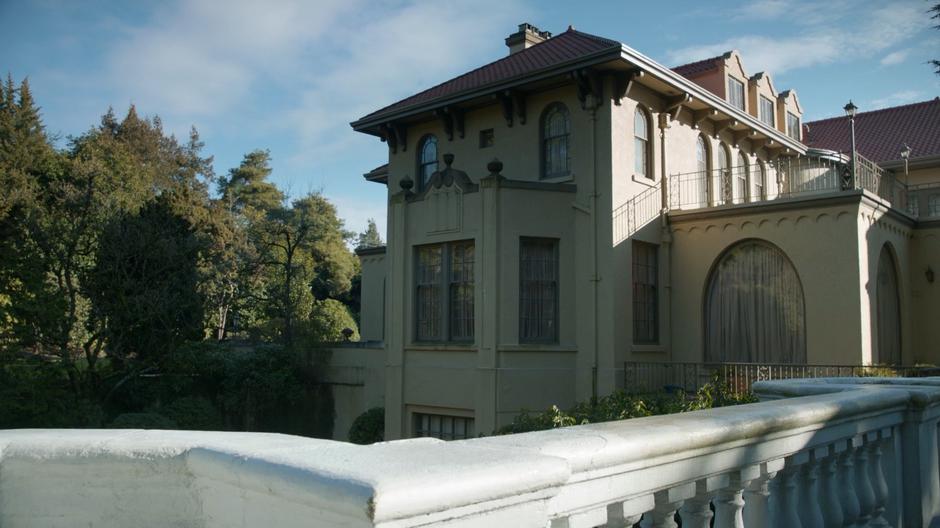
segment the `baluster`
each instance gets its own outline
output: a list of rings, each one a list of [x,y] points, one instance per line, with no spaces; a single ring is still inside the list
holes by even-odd
[[[743,497],[744,490],[750,482],[760,477],[761,473],[761,466],[749,466],[731,474],[729,485],[719,492],[715,500],[715,526],[719,528],[744,528],[743,511],[745,504]]]
[[[695,483],[690,483],[654,493],[655,503],[653,510],[644,514],[641,524],[641,528],[678,528],[675,518],[677,510],[683,505],[684,501],[695,496]]]
[[[799,466],[804,460],[806,453],[799,453],[793,457],[787,457],[784,469],[777,474],[771,494],[771,514],[772,526],[776,528],[801,528],[802,524],[798,512],[798,496],[796,488],[798,477]]]
[[[635,524],[639,522],[644,512],[652,510],[655,505],[653,495],[648,495],[631,499],[626,501],[608,505],[607,509],[608,513],[608,519],[605,528],[632,528]]]
[[[828,455],[820,465],[820,487],[819,500],[822,510],[825,527],[842,527],[844,522],[842,505],[840,501],[839,462],[840,447],[844,450],[843,443],[828,446]]]
[[[883,448],[890,436],[890,429],[884,429],[880,433],[876,442],[871,443],[871,449],[870,468],[875,495],[875,507],[873,511],[871,525],[873,527],[879,527],[891,528],[891,525],[885,517],[885,513],[890,491],[885,476],[882,458],[883,458]]]
[[[714,515],[710,507],[711,502],[711,498],[717,490],[727,487],[730,481],[728,475],[722,475],[705,478],[700,480],[695,483],[695,496],[685,501],[680,511],[683,528],[709,528]]]
[[[761,465],[761,476],[751,481],[744,491],[745,506],[743,513],[744,527],[759,527],[768,526],[771,520],[769,504],[770,490],[770,483],[784,466],[783,459],[765,463]]]
[[[866,440],[866,436],[857,437],[858,445],[855,451],[855,479],[857,483],[856,493],[858,494],[860,513],[856,525],[860,527],[867,527],[872,517],[872,513],[875,507],[875,495],[871,480],[871,475],[869,469],[869,450]]]
[[[820,460],[826,457],[827,448],[817,448],[809,451],[809,460],[800,467],[799,480],[800,503],[799,514],[804,528],[825,528],[824,519],[820,504],[820,497],[818,484]]]
[[[856,486],[855,480],[854,459],[855,439],[851,439],[846,442],[846,449],[839,455],[839,465],[841,470],[840,483],[840,502],[842,506],[843,520],[843,526],[847,527],[851,526],[855,526],[860,515],[860,504],[855,490]]]

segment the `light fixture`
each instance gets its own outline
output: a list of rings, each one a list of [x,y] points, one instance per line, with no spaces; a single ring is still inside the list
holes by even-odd
[[[901,158],[905,160],[908,160],[912,151],[911,147],[909,145],[905,144],[904,144],[901,149],[900,154]]]
[[[925,273],[925,276],[928,283],[933,283],[935,278],[935,276],[934,272],[930,266],[929,265]]]
[[[850,100],[843,108],[847,117],[853,118],[856,114],[858,107]]]

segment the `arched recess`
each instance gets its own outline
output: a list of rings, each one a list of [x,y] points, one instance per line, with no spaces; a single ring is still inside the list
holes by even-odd
[[[878,363],[896,365],[901,363],[901,325],[899,281],[893,252],[887,243],[882,247],[879,257],[876,290],[875,325],[877,329],[877,346],[876,350]]]
[[[805,304],[802,286],[795,268],[782,250],[767,241],[750,239],[733,244],[716,260],[706,284],[704,308],[705,362],[748,362],[802,364],[806,362]]]

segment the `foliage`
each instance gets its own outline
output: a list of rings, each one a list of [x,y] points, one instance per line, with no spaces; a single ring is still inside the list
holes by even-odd
[[[157,413],[126,413],[118,416],[108,425],[109,428],[116,429],[163,429],[170,430],[178,428],[178,424],[173,420],[167,417]]]
[[[367,229],[358,235],[358,242],[356,247],[359,249],[380,247],[385,245],[378,231],[376,223],[374,219],[370,218],[368,221]]]
[[[355,444],[365,445],[383,441],[384,439],[385,417],[385,410],[381,407],[376,407],[368,410],[357,417],[353,422],[348,433],[349,441]]]
[[[935,3],[928,11],[928,13],[931,13],[931,19],[936,20],[940,20],[940,3]],[[935,59],[928,61],[935,69],[935,73],[940,76],[940,60]],[[935,29],[940,29],[940,24],[934,26]]]
[[[222,414],[208,398],[195,396],[185,396],[174,400],[159,411],[175,424],[177,429],[190,430],[200,430],[215,431],[224,429],[224,422]]]
[[[541,413],[532,413],[525,411],[515,418],[512,423],[498,430],[496,434],[510,434],[642,417],[677,413],[756,402],[756,398],[751,394],[738,395],[731,391],[729,386],[716,379],[700,388],[693,396],[681,392],[667,393],[633,394],[620,391],[593,401],[577,403],[571,410],[565,411],[553,406]]]

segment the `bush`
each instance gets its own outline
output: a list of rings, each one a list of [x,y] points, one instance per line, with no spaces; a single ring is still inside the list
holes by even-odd
[[[208,399],[201,397],[184,397],[175,400],[161,410],[162,414],[177,424],[178,428],[184,430],[196,430],[215,431],[224,429],[223,417],[217,408]]]
[[[533,431],[650,416],[686,412],[724,406],[757,402],[756,398],[751,394],[738,395],[733,393],[728,385],[716,380],[701,387],[694,395],[688,395],[680,391],[672,394],[663,393],[635,394],[620,391],[596,400],[578,403],[568,412],[554,406],[541,413],[522,412],[512,423],[497,430],[495,434],[512,434]]]
[[[365,445],[383,441],[384,439],[385,413],[384,408],[376,407],[366,411],[356,418],[350,428],[348,435],[349,441],[356,444]]]
[[[177,429],[177,424],[172,420],[160,414],[154,413],[126,413],[118,416],[110,423],[108,427],[114,429]]]

